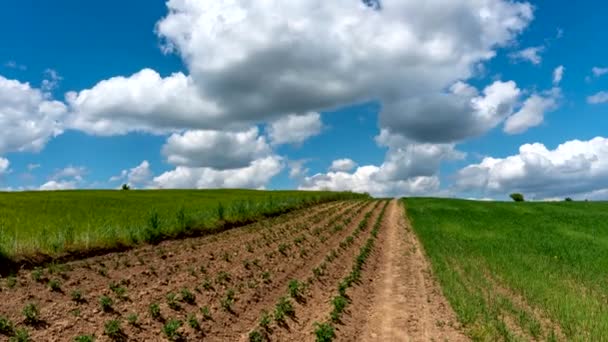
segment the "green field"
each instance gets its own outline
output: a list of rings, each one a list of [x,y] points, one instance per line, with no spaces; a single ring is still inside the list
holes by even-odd
[[[608,203],[576,202],[546,203],[508,203],[437,199],[423,199],[413,198],[405,200],[408,214],[432,264],[435,274],[467,333],[475,340],[545,340],[600,341],[608,339]]]
[[[0,193],[0,257],[16,259],[40,256],[56,256],[71,252],[84,252],[96,249],[108,249],[148,242],[157,242],[164,239],[216,230],[230,224],[249,221],[308,205],[333,200],[363,196],[350,193],[281,191],[228,190],[175,190],[125,191],[107,190],[101,191],[14,192]]]

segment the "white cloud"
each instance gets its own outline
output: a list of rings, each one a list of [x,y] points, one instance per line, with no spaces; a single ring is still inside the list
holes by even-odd
[[[317,135],[321,132],[323,124],[322,123],[320,114],[316,112],[312,112],[302,115],[291,114],[274,121],[268,126],[268,132],[270,139],[273,144],[300,144],[311,137]]]
[[[129,185],[139,187],[145,187],[149,186],[153,176],[153,172],[151,171],[150,164],[147,160],[143,160],[139,165],[128,170],[122,170],[120,174],[112,177],[108,180],[111,182],[126,181]]]
[[[69,127],[81,130],[91,134],[104,135],[124,134],[135,131],[142,131],[156,133],[164,133],[179,129],[216,127],[224,124],[220,117],[221,113],[217,107],[211,102],[207,102],[200,97],[190,76],[186,76],[182,73],[175,73],[163,79],[155,70],[144,69],[129,77],[115,77],[100,82],[92,88],[78,92],[69,92],[66,96],[71,112],[68,122]]]
[[[587,97],[587,102],[590,104],[600,104],[608,102],[608,92],[606,91],[601,91],[591,96]]]
[[[141,164],[129,170],[127,177],[128,183],[136,185],[145,184],[152,178],[152,172],[150,169],[150,165],[148,161],[144,160]]]
[[[533,47],[529,47],[509,54],[510,58],[515,61],[526,61],[536,65],[540,64],[542,61],[541,53],[544,52],[545,48],[544,46],[535,46]]]
[[[9,169],[10,163],[8,159],[0,157],[0,175],[6,173]]]
[[[256,126],[244,131],[236,132],[212,131],[208,130],[187,131],[181,134],[174,134],[168,138],[167,143],[162,147],[162,152],[169,163],[177,166],[200,167],[207,167],[222,170],[246,167],[255,160],[269,155],[271,150],[264,137],[260,136]]]
[[[165,51],[178,53],[183,59],[189,75],[178,73],[165,77],[147,69],[129,77],[118,77],[100,82],[91,89],[69,94],[67,98],[72,112],[70,126],[90,133],[106,135],[138,131],[161,133],[177,130],[241,128],[254,124],[272,122],[289,113],[321,112],[350,104],[379,99],[385,106],[381,114],[383,127],[392,127],[391,122],[398,122],[401,134],[424,131],[409,137],[421,141],[454,141],[485,132],[487,124],[442,138],[437,134],[454,122],[463,121],[467,128],[478,116],[471,105],[461,104],[443,90],[458,81],[470,78],[479,64],[494,57],[496,48],[510,43],[533,19],[532,5],[503,0],[427,1],[423,7],[416,1],[384,1],[379,11],[352,0],[325,1],[321,0],[265,1],[221,0],[212,2],[172,0],[167,3],[170,13],[157,23],[156,31],[163,40]],[[408,106],[417,103],[416,113]],[[420,108],[430,100],[433,106]]]
[[[600,77],[606,74],[608,74],[608,68],[597,67],[593,67],[592,70],[593,75],[596,77]]]
[[[32,171],[36,169],[41,167],[41,165],[39,164],[31,163],[27,165],[27,167],[28,171]]]
[[[554,86],[558,86],[561,82],[563,78],[564,70],[565,72],[565,68],[563,65],[559,65],[554,71],[553,76],[553,82]]]
[[[458,190],[467,192],[477,191],[483,194],[496,195],[505,195],[512,192],[522,192],[528,197],[536,199],[570,196],[608,188],[608,138],[598,137],[588,141],[571,140],[559,145],[555,150],[549,150],[541,143],[527,144],[520,147],[519,154],[503,158],[485,157],[480,164],[469,165],[457,172],[455,185]]]
[[[66,107],[63,103],[51,100],[48,95],[39,89],[33,88],[27,83],[22,83],[16,80],[11,80],[0,76],[0,132],[0,154],[8,152],[40,151],[49,139],[62,133],[61,121],[66,111]]]
[[[401,115],[381,116],[380,127],[389,127],[391,135],[399,134],[416,141],[438,143],[458,141],[466,137],[478,136],[495,127],[512,114],[515,106],[518,102],[521,92],[514,81],[496,81],[490,85],[484,88],[481,95],[477,89],[463,82],[458,82],[450,87],[450,93],[438,95],[431,95],[414,99],[404,100],[399,103],[385,105],[385,111],[393,112]]]
[[[61,80],[63,79],[56,70],[52,69],[46,69],[44,73],[45,77],[45,78],[42,82],[41,89],[45,92],[50,92],[57,88]]]
[[[410,178],[406,180],[388,181],[380,179],[379,174],[381,171],[379,167],[372,165],[358,167],[353,173],[341,172],[331,172],[324,174],[317,174],[313,176],[305,178],[299,186],[299,190],[321,190],[366,192],[378,197],[431,194],[439,190],[439,180],[436,176]]]
[[[438,176],[440,163],[444,160],[454,160],[464,158],[464,153],[455,150],[455,144],[423,144],[410,141],[399,135],[393,135],[387,130],[383,130],[376,138],[378,145],[390,147],[384,161],[380,166],[372,165],[361,166],[351,173],[343,171],[331,171],[324,174],[320,173],[310,177],[305,177],[301,182],[299,188],[304,190],[323,189],[340,191],[345,190],[350,190],[358,192],[367,192],[377,196],[395,196],[439,194],[440,182]]]
[[[347,172],[353,170],[357,165],[357,163],[350,159],[346,158],[344,159],[338,159],[333,161],[329,169],[331,171],[340,172],[338,171]]]
[[[73,180],[69,181],[58,181],[52,180],[40,186],[39,190],[49,191],[58,190],[68,190],[75,189],[77,186],[77,182]]]
[[[303,159],[299,160],[294,160],[288,161],[289,175],[290,179],[301,179],[306,176],[307,176],[309,172],[309,168],[305,168],[305,164],[310,161],[307,159]]]
[[[511,134],[517,134],[522,133],[532,127],[535,127],[541,124],[544,120],[544,116],[546,112],[554,110],[558,107],[558,100],[561,95],[561,91],[558,87],[542,94],[533,94],[525,100],[521,108],[514,114],[507,119],[504,126],[504,132]]]
[[[52,180],[59,180],[68,178],[72,178],[76,181],[82,181],[84,175],[88,172],[86,168],[81,166],[77,167],[71,165],[55,172],[50,178]]]
[[[175,169],[164,173],[154,178],[153,182],[151,186],[158,188],[197,188],[201,189],[206,188],[264,188],[271,178],[277,175],[284,167],[283,163],[280,157],[274,156],[270,156],[265,158],[253,161],[249,166],[243,168],[226,170],[216,170],[209,168],[199,168],[179,166]]]

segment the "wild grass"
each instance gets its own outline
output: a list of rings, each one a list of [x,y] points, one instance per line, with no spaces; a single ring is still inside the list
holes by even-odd
[[[526,202],[518,203],[480,202],[458,200],[413,198],[405,200],[408,214],[429,258],[446,295],[469,335],[476,340],[492,340],[505,339],[516,333],[510,330],[507,318],[529,337],[541,340],[550,340],[560,336],[571,341],[603,340],[608,334],[608,238],[608,203],[578,202],[538,203]]]
[[[147,243],[153,243],[180,236],[214,232],[228,224],[249,221],[285,212],[292,209],[333,200],[357,198],[364,198],[363,195],[348,193],[280,191],[228,190],[204,190],[84,191],[31,192],[0,192],[0,263],[41,255],[55,257],[69,252],[80,253],[96,249],[109,249]]]

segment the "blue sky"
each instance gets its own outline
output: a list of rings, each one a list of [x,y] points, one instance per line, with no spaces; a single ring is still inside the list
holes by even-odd
[[[352,190],[392,196],[421,195],[503,199],[511,191],[520,191],[538,199],[569,197],[605,199],[608,193],[608,118],[608,94],[608,50],[602,45],[607,5],[589,1],[547,1],[523,2],[462,0],[443,7],[440,0],[430,1],[427,9],[416,9],[415,2],[386,0],[380,10],[367,9],[355,1],[294,1],[292,6],[279,6],[272,0],[249,6],[246,2],[186,5],[179,1],[86,1],[67,0],[50,2],[8,0],[0,13],[0,128],[6,133],[0,139],[0,190],[90,188],[115,188],[125,181],[139,188],[178,187],[248,187]],[[358,21],[362,31],[345,29],[340,23],[347,17]],[[439,19],[442,25],[425,24],[415,18]],[[462,25],[463,14],[470,15],[476,25]],[[563,75],[556,81],[554,72],[561,67]],[[463,94],[453,90],[455,84],[463,85]],[[279,18],[266,14],[276,7]],[[495,97],[483,92],[491,86]],[[309,9],[318,2],[318,13]]]

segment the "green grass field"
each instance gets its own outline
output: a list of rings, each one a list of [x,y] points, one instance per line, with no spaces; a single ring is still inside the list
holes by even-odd
[[[429,257],[438,280],[468,334],[475,340],[545,340],[600,341],[608,339],[608,203],[576,202],[546,203],[515,203],[481,202],[458,200],[413,198],[405,200],[408,215]]]
[[[224,224],[248,221],[311,204],[332,200],[359,197],[363,196],[350,193],[236,190],[176,190],[124,191],[109,190],[103,191],[12,192],[0,194],[0,257],[12,259],[26,258],[38,255],[56,256],[69,252],[85,252],[93,249],[135,245],[140,243],[155,242],[168,238],[221,228]]]

